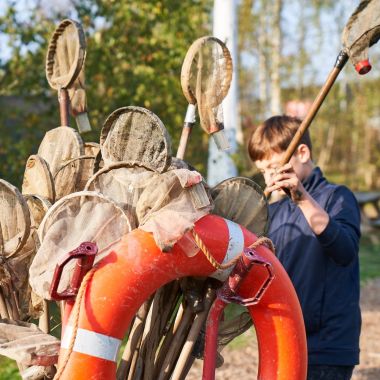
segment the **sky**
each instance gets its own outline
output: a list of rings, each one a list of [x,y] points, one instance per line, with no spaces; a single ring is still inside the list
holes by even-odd
[[[64,12],[71,7],[71,0],[37,0],[41,5],[41,7],[46,14],[46,15],[53,14],[59,12]],[[17,15],[20,21],[27,21],[29,12],[35,5],[37,1],[35,0],[17,0],[15,3],[18,14]],[[0,33],[0,59],[4,61],[8,60],[10,57],[10,50],[7,46],[8,38],[4,34]],[[0,16],[4,15],[7,9],[8,0],[0,0]]]
[[[317,30],[314,26],[310,25],[306,32],[306,36],[308,49],[311,56],[311,64],[305,72],[305,84],[313,83],[320,84],[324,82],[332,68],[334,64],[341,47],[341,34],[345,24],[359,2],[358,0],[336,0],[337,5],[334,12],[323,12],[321,18],[321,24],[324,31]],[[283,38],[282,51],[285,56],[297,55],[298,18],[301,13],[300,4],[300,0],[287,0],[283,2],[282,26],[284,31]],[[42,7],[43,11],[48,15],[57,11],[64,12],[71,9],[71,0],[38,0]],[[15,2],[18,12],[18,16],[22,20],[27,20],[29,11],[35,6],[37,0],[19,0]],[[380,43],[371,49],[370,53],[373,58],[373,69],[370,76],[380,76],[380,62],[376,65],[376,58],[380,61]],[[7,46],[7,37],[0,33],[0,59],[3,61],[10,58],[10,50]],[[243,63],[245,66],[254,68],[257,64],[254,57],[248,53],[242,56]],[[0,0],[0,16],[5,13],[7,0]],[[354,71],[350,64],[349,69],[345,68],[343,75],[350,76],[357,75]],[[285,87],[293,83],[284,83]]]

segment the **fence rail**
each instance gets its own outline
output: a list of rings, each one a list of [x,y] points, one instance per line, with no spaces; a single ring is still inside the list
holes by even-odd
[[[356,192],[354,193],[359,205],[361,211],[362,221],[363,224],[374,228],[380,228],[380,192],[375,191],[373,192]]]

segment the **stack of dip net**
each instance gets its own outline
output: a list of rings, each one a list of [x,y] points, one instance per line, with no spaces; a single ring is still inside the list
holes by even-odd
[[[99,142],[85,142],[77,131],[69,127],[63,99],[67,90],[70,111],[77,119],[78,129],[82,132],[88,129],[84,83],[85,41],[80,25],[70,20],[64,20],[54,33],[47,57],[47,77],[50,85],[58,91],[60,98],[61,126],[50,130],[46,133],[36,153],[27,159],[21,192],[4,180],[0,180],[0,293],[0,354],[6,355],[17,361],[24,379],[50,378],[53,374],[59,348],[59,340],[48,334],[53,327],[49,314],[49,306],[54,305],[50,290],[56,266],[70,252],[74,250],[83,242],[94,242],[99,249],[94,262],[98,262],[118,247],[120,239],[136,227],[152,233],[158,247],[165,255],[184,236],[188,236],[189,244],[199,251],[189,233],[198,219],[212,212],[241,224],[258,235],[265,233],[268,217],[266,203],[260,188],[247,178],[232,178],[210,190],[200,174],[181,159],[173,158],[169,134],[159,117],[145,108],[133,106],[119,108],[108,116],[101,131]],[[215,296],[215,288],[221,284],[215,279],[186,278],[166,285],[142,305],[131,325],[129,337],[118,370],[118,378],[147,378],[168,379],[173,374],[185,376],[195,358],[203,356],[203,337],[205,318]],[[209,133],[218,132],[214,127],[221,123],[221,102],[227,92],[231,78],[225,78],[219,92],[208,93],[198,76],[206,78],[211,66],[207,62],[207,53],[220,58],[219,63],[213,66],[213,72],[219,72],[219,67],[230,70],[228,56],[222,44],[212,47],[198,42],[198,64],[196,72],[190,70],[189,88],[194,84],[203,128]],[[241,313],[238,318],[225,324],[220,333],[219,350],[249,326],[246,316]],[[72,261],[64,268],[58,291],[62,292],[69,287],[76,263]],[[39,366],[36,357],[47,356],[49,365]],[[29,321],[40,317],[39,328]],[[214,85],[221,78],[212,76]],[[184,345],[192,349],[183,350]]]

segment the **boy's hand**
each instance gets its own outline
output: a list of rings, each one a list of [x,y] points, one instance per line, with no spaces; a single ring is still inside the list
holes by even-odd
[[[266,191],[270,193],[277,190],[281,190],[288,194],[291,198],[294,203],[298,203],[306,197],[307,193],[301,182],[297,176],[291,164],[288,163],[283,166],[277,169],[271,181],[266,189]]]

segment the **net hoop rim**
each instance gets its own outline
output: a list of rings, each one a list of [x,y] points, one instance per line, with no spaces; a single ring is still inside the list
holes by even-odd
[[[100,144],[96,142],[84,142],[84,149],[88,148],[89,149],[95,148],[99,150],[100,150]]]
[[[98,192],[94,191],[89,191],[85,190],[83,191],[77,192],[69,194],[63,197],[59,200],[53,205],[49,209],[45,215],[38,229],[38,236],[41,242],[42,242],[45,235],[46,235],[45,228],[48,218],[50,218],[53,213],[61,207],[65,207],[64,203],[74,198],[81,197],[87,197],[100,198],[105,201],[112,204],[116,209],[120,211],[125,218],[128,224],[130,232],[132,230],[130,221],[126,213],[120,205],[109,197],[106,196]]]
[[[36,202],[36,199],[42,206],[45,212],[44,216],[52,206],[52,203],[46,198],[37,194],[23,194],[23,196],[28,206],[31,217],[31,220],[33,217],[33,221],[34,223],[36,222],[34,218],[34,216],[28,204],[28,201]]]
[[[100,145],[103,159],[104,161],[104,153],[103,155],[104,144],[111,129],[114,124],[119,117],[124,114],[132,112],[138,112],[145,115],[150,118],[154,120],[154,124],[157,125],[161,133],[164,143],[166,152],[166,156],[165,165],[162,166],[156,169],[152,167],[149,167],[145,164],[133,162],[133,164],[130,163],[131,166],[138,166],[143,167],[150,171],[154,171],[160,173],[165,172],[170,165],[171,161],[171,146],[170,137],[166,128],[160,118],[153,112],[143,107],[137,106],[127,106],[116,109],[112,112],[107,118],[104,123],[103,127],[100,134]],[[128,163],[128,161],[119,161],[119,162]],[[114,161],[113,163],[119,163]]]
[[[49,197],[42,197],[50,202],[48,203],[54,203],[56,195],[55,188],[55,184],[54,179],[47,162],[43,157],[37,154],[29,156],[26,163],[26,167],[24,173],[24,180],[26,174],[28,170],[28,161],[33,160],[40,166],[38,171],[43,177],[46,185],[46,189],[48,192]],[[25,195],[37,195],[41,197],[40,195],[24,191],[24,182],[23,180],[22,189],[22,193],[25,197]]]
[[[95,162],[96,156],[84,155],[80,155],[82,156],[75,157],[69,160],[68,160],[63,164],[62,164],[56,172],[54,176],[54,180],[58,175],[59,173],[69,165],[77,161],[88,160],[94,160]]]
[[[154,173],[154,171],[147,167],[143,165],[133,164],[129,162],[125,161],[122,161],[114,163],[108,165],[104,167],[98,171],[91,177],[90,177],[85,186],[84,191],[95,191],[93,190],[88,189],[99,176],[115,169],[126,168],[132,168],[136,167],[143,168],[150,172]]]
[[[220,182],[216,185],[210,189],[210,194],[214,202],[215,199],[223,189],[227,185],[234,182],[244,183],[244,184],[249,186],[255,190],[259,195],[260,193],[261,198],[265,203],[267,211],[267,220],[265,226],[264,226],[262,235],[266,234],[269,228],[270,221],[269,218],[268,201],[265,195],[263,190],[256,182],[251,179],[247,177],[239,176],[228,178]],[[215,192],[219,192],[216,195]]]
[[[210,191],[212,193],[215,191],[219,190],[224,186],[235,181],[236,181],[247,184],[248,185],[255,189],[258,193],[262,194],[266,201],[266,199],[264,196],[264,192],[260,186],[254,181],[251,179],[247,177],[241,176],[237,176],[235,177],[231,177],[224,180],[220,182],[211,188]]]
[[[41,202],[41,204],[45,207],[47,207],[46,210],[52,206],[52,203],[45,197],[41,196],[37,194],[23,194],[23,196],[26,201],[31,200],[32,200],[36,199]]]
[[[6,255],[4,251],[4,246],[1,251],[2,255],[7,258],[14,257],[17,253],[21,251],[27,240],[29,236],[31,228],[31,219],[29,209],[25,200],[19,190],[14,186],[8,182],[0,178],[0,193],[4,187],[8,192],[14,193],[15,199],[19,206],[21,206],[21,211],[24,218],[25,225],[22,232],[22,236],[17,246],[14,251]],[[2,231],[0,230],[2,235],[1,240],[5,246],[5,243]]]
[[[82,25],[78,22],[71,19],[64,19],[59,24],[55,30],[49,42],[45,65],[46,78],[51,88],[56,90],[69,88],[74,83],[80,72],[84,63],[86,55],[86,43],[85,34]],[[75,55],[73,60],[71,63],[69,72],[57,78],[53,77],[55,58],[56,54],[57,42],[65,30],[70,25],[74,26],[76,33],[75,35],[77,44],[76,45]]]
[[[225,43],[216,37],[212,36],[204,36],[194,41],[188,50],[184,59],[181,70],[181,75],[180,80],[183,93],[189,104],[195,105],[197,102],[196,96],[191,89],[190,83],[190,79],[191,69],[192,63],[196,55],[199,50],[204,44],[212,42],[220,45],[222,49],[224,57],[226,61],[226,68],[225,70],[226,74],[223,82],[221,86],[222,89],[220,99],[221,97],[220,104],[227,94],[229,90],[231,84],[233,71],[233,65],[232,58],[230,52]]]
[[[57,180],[61,178],[60,174],[63,169],[68,168],[67,161],[64,162],[60,161],[60,165],[56,167],[54,171],[51,170],[51,163],[41,155],[45,155],[45,146],[46,144],[50,145],[49,141],[54,137],[54,141],[58,141],[59,146],[63,144],[70,147],[70,153],[80,154],[78,156],[70,158],[68,162],[74,158],[78,158],[84,155],[84,145],[83,140],[79,133],[73,128],[66,126],[60,126],[47,131],[38,148],[38,155],[45,159],[48,165],[54,182],[55,190],[55,200],[63,198],[61,194],[64,187]],[[72,179],[76,184],[82,170],[82,162],[78,159],[78,165],[73,166],[70,170],[71,172]],[[62,137],[62,133],[67,135]],[[65,180],[63,184],[68,183]],[[48,148],[46,151],[51,152]],[[55,158],[56,153],[55,151],[54,156]],[[77,160],[73,160],[75,163]]]

